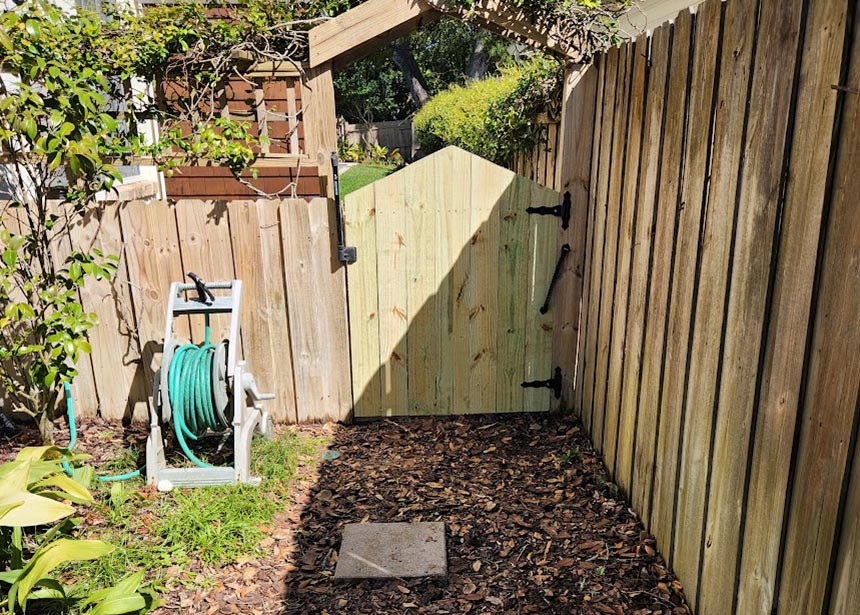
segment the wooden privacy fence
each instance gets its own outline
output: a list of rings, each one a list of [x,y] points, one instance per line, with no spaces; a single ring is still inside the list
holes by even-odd
[[[598,63],[583,302],[575,406],[607,464],[679,576],[697,614],[856,614],[860,589],[860,456],[856,445],[860,412],[860,33],[854,1],[709,0],[693,15],[685,11],[671,24],[602,56]]]
[[[541,310],[558,256],[558,217],[530,215],[525,210],[532,205],[553,205],[559,202],[559,194],[459,148],[448,147],[347,196],[344,208],[349,240],[358,247],[358,261],[349,267],[350,319],[355,417],[536,411],[549,411],[551,394],[547,388],[522,388],[522,382],[549,379],[552,373],[553,312]]]
[[[159,367],[168,292],[171,282],[184,280],[185,272],[193,271],[207,281],[237,279],[243,280],[241,350],[262,391],[276,392],[276,399],[265,406],[277,421],[346,420],[351,409],[348,355],[336,350],[346,344],[347,334],[344,272],[332,257],[329,217],[333,211],[327,198],[308,200],[259,200],[222,202],[183,200],[172,204],[162,201],[139,201],[103,204],[72,228],[70,248],[95,249],[121,256],[119,271],[112,282],[89,280],[80,297],[85,310],[96,313],[101,323],[89,332],[93,353],[80,359],[72,390],[77,411],[82,415],[146,420],[155,368]],[[203,336],[202,321],[180,319],[176,329],[180,336],[199,342]],[[224,316],[213,317],[213,337],[218,340],[228,324]],[[7,217],[1,223],[8,227],[15,222]]]
[[[555,190],[561,190],[558,166],[560,162],[560,150],[561,146],[560,123],[546,119],[545,114],[538,122],[540,133],[540,142],[529,152],[516,155],[510,167],[513,171],[542,185]]]
[[[361,145],[365,147],[374,146],[383,146],[392,151],[397,149],[405,160],[411,161],[416,147],[412,119],[408,118],[404,120],[399,120],[352,124],[342,119],[338,120],[338,139],[344,141],[350,145]]]

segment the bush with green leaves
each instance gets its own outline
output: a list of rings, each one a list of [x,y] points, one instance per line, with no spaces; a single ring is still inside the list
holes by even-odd
[[[112,552],[113,546],[98,540],[78,540],[68,535],[80,521],[71,518],[76,509],[71,504],[88,505],[94,502],[87,485],[93,478],[92,468],[80,468],[67,475],[65,468],[82,461],[85,457],[72,455],[66,449],[45,446],[22,449],[14,460],[0,465],[0,607],[10,614],[31,610],[47,603],[54,603],[66,611],[73,607],[84,615],[101,615],[148,612],[157,605],[152,592],[143,586],[143,571],[128,576],[110,588],[96,590],[80,595],[51,574],[56,569],[70,563],[98,559]]]
[[[458,146],[499,164],[508,164],[516,153],[531,151],[540,141],[540,131],[535,117],[554,102],[560,93],[562,77],[560,62],[546,56],[537,56],[524,63],[509,65],[503,68],[499,75],[464,86],[454,86],[434,97],[415,117],[414,124],[418,143],[423,153],[429,153],[450,145]]]

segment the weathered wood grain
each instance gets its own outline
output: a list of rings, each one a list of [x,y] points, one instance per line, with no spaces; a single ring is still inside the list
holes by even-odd
[[[596,203],[596,188],[600,171],[599,163],[603,134],[602,130],[604,109],[606,72],[604,55],[595,59],[594,69],[597,73],[595,100],[594,124],[592,130],[592,158],[588,188],[585,202],[586,216],[584,253],[583,260],[583,281],[578,333],[574,404],[576,413],[586,427],[588,415],[585,405],[587,400],[586,393],[586,366],[595,360],[590,353],[589,341],[591,337],[587,331],[595,325],[591,319],[592,289],[594,285],[593,266],[595,238],[595,225],[597,220]]]
[[[656,218],[647,327],[642,363],[640,408],[654,408],[656,419],[653,425],[656,440],[653,459],[644,461],[650,469],[652,483],[648,517],[651,529],[661,549],[669,551],[673,510],[661,496],[661,484],[666,477],[667,450],[674,452],[677,441],[671,438],[678,420],[677,409],[666,416],[661,415],[662,380],[672,285],[672,261],[675,248],[679,190],[683,171],[681,163],[683,143],[692,20],[690,12],[682,11],[674,24],[663,131],[663,139],[657,191]]]
[[[600,157],[598,163],[600,170],[594,190],[595,223],[592,252],[588,326],[586,344],[591,361],[586,361],[585,366],[583,407],[586,414],[585,425],[594,436],[596,429],[595,425],[602,422],[603,409],[596,406],[596,390],[603,385],[596,381],[601,325],[603,277],[606,273],[605,260],[605,242],[608,231],[607,218],[608,196],[610,176],[609,168],[613,144],[613,129],[615,117],[615,103],[618,98],[618,50],[614,49],[607,53],[605,63],[604,102],[605,110],[602,116]],[[601,452],[599,439],[593,437],[596,450]]]
[[[241,315],[241,332],[243,355],[261,390],[276,393],[276,398],[264,406],[276,422],[297,422],[297,417],[288,314],[283,270],[282,247],[278,217],[278,200],[251,200],[247,201],[233,201],[228,204],[229,225],[233,248],[235,275],[243,283],[243,301]]]
[[[593,66],[569,68],[565,75],[564,113],[560,122],[554,185],[562,192],[569,191],[571,195],[571,223],[567,230],[559,229],[558,245],[567,244],[572,248],[562,270],[554,296],[553,351],[553,365],[561,366],[563,374],[562,398],[552,401],[554,410],[576,411],[576,390],[577,352],[581,322],[580,318],[584,275],[584,262],[587,242],[588,194],[592,162],[593,134],[597,87],[597,68]]]
[[[860,192],[860,99],[856,94],[844,92],[833,189],[819,270],[813,335],[807,358],[807,383],[802,401],[802,419],[785,541],[784,562],[779,587],[779,615],[792,615],[820,611],[824,603],[831,558],[838,546],[836,532],[844,479],[852,461],[847,457],[857,415],[860,380],[860,330],[857,326],[857,316],[860,311],[860,225],[858,221],[857,196]],[[846,84],[860,84],[860,64],[851,61]],[[853,60],[860,51],[860,29],[855,28],[849,54]],[[845,581],[848,571],[843,568],[839,577]],[[847,588],[835,587],[837,596]],[[856,604],[851,604],[850,611],[856,610]]]
[[[656,210],[656,187],[658,180],[662,126],[665,109],[665,90],[668,77],[668,28],[660,28],[649,41],[647,102],[643,122],[642,148],[636,198],[637,213],[630,278],[624,370],[621,403],[621,415],[629,419],[619,439],[630,442],[629,469],[620,468],[618,476],[622,478],[627,471],[631,474],[628,492],[633,505],[644,515],[650,503],[651,468],[655,442],[656,408],[639,408],[643,347],[646,331],[653,247],[653,227]],[[619,457],[623,459],[626,447],[620,444]],[[626,461],[619,459],[618,466],[628,465]]]
[[[613,287],[612,315],[608,324],[608,333],[605,384],[604,458],[608,469],[614,477],[618,469],[616,465],[620,411],[621,379],[624,359],[623,348],[626,336],[626,321],[630,264],[630,250],[632,242],[636,184],[639,150],[641,134],[641,113],[645,73],[642,66],[643,60],[636,57],[642,51],[634,44],[625,45],[626,75],[623,94],[625,101],[622,106],[625,123],[623,127],[624,144],[619,153],[621,159],[615,162],[615,168],[620,169],[617,203],[617,216],[614,258],[615,277]]]
[[[779,255],[776,272],[759,407],[750,471],[737,612],[744,615],[770,613],[773,606],[784,508],[787,493],[795,426],[798,415],[800,386],[813,292],[813,285],[827,175],[820,171],[828,166],[838,92],[830,86],[839,81],[845,35],[845,5],[838,3],[811,3],[805,26],[804,48],[801,57],[797,108],[794,119],[794,136],[788,174],[792,183],[785,197]]]
[[[625,45],[619,50],[615,111],[610,166],[611,172],[607,197],[606,227],[603,259],[604,273],[602,282],[594,392],[594,404],[596,411],[592,434],[599,449],[603,451],[605,461],[610,472],[613,468],[618,409],[607,404],[607,395],[609,379],[609,363],[616,303],[616,292],[618,276],[618,246],[622,223],[621,200],[623,189],[627,144],[627,131],[629,124],[628,110],[630,101],[629,75],[631,67],[631,46]]]
[[[722,5],[718,2],[707,2],[698,8],[695,27],[695,48],[692,68],[685,150],[685,169],[678,206],[678,224],[673,283],[667,338],[666,361],[661,416],[673,418],[662,447],[662,454],[672,457],[659,466],[663,472],[660,493],[655,495],[663,500],[662,508],[667,511],[677,506],[671,530],[670,551],[666,557],[683,572],[685,581],[695,588],[697,582],[700,536],[691,536],[693,541],[677,548],[675,542],[678,535],[683,534],[690,519],[686,508],[680,512],[688,491],[685,486],[683,459],[683,439],[686,421],[686,371],[689,361],[691,333],[695,325],[695,308],[697,297],[697,276],[701,257],[700,235],[712,153],[712,136],[716,73],[721,50],[720,36]]]
[[[299,421],[342,421],[348,419],[352,409],[344,271],[343,267],[337,260],[331,226],[332,204],[327,198],[317,198],[308,202],[303,200],[282,200],[279,213],[284,244],[284,268],[286,276],[286,294],[289,307],[292,351]]]
[[[95,313],[100,323],[87,334],[92,348],[93,374],[99,390],[99,415],[106,419],[119,420],[127,417],[137,421],[145,421],[148,417],[148,400],[140,366],[141,356],[128,276],[127,257],[124,252],[119,206],[111,203],[93,209],[70,228],[70,237],[75,249],[86,251],[97,249],[108,255],[120,256],[118,267],[112,280],[89,280],[81,290],[82,304],[85,310]]]
[[[630,496],[631,466],[633,450],[633,438],[636,416],[631,407],[624,408],[621,402],[627,356],[628,308],[632,285],[634,247],[636,224],[638,217],[638,194],[640,175],[640,158],[643,147],[642,137],[645,108],[645,94],[649,40],[643,36],[630,46],[631,62],[631,86],[625,176],[621,207],[622,215],[620,231],[617,297],[608,375],[607,406],[613,410],[617,418],[614,425],[609,424],[607,446],[611,440],[612,467],[615,480],[626,494]],[[607,458],[611,451],[607,448]]]
[[[133,299],[142,356],[143,377],[147,395],[151,397],[154,372],[160,365],[160,355],[163,349],[167,301],[171,283],[183,281],[184,275],[182,271],[174,214],[172,209],[166,202],[152,202],[134,201],[121,206],[120,215]],[[190,340],[190,331],[188,318],[179,318],[174,321],[174,332],[178,340]]]
[[[712,462],[712,478],[706,518],[706,545],[703,557],[700,610],[703,614],[728,612],[733,605],[740,539],[751,425],[754,409],[763,328],[767,311],[768,278],[771,267],[773,240],[783,175],[783,159],[791,99],[784,94],[792,86],[794,73],[773,58],[796,58],[802,6],[798,4],[787,6],[779,0],[764,0],[761,5],[757,57],[750,96],[756,104],[750,107],[747,119],[747,136],[735,233],[727,313]]]

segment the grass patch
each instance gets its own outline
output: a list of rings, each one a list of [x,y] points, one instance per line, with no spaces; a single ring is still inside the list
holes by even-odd
[[[141,480],[103,484],[98,489],[97,517],[90,522],[86,537],[104,540],[117,547],[113,553],[98,560],[76,564],[65,571],[70,580],[79,582],[79,589],[112,585],[131,572],[146,568],[157,590],[164,590],[177,583],[199,585],[207,581],[197,571],[202,566],[221,566],[236,562],[239,558],[260,555],[259,543],[265,536],[262,526],[271,522],[275,514],[286,509],[289,504],[290,487],[302,460],[319,459],[325,439],[286,432],[269,441],[256,439],[252,453],[253,472],[264,479],[259,487],[241,485],[207,488],[175,490],[167,494],[157,494],[145,489]],[[117,463],[114,470],[124,470],[123,463]],[[133,458],[128,454],[123,461]]]
[[[348,169],[340,176],[340,183],[341,195],[345,196],[394,172],[397,168],[392,165],[384,165],[369,163],[362,163]]]

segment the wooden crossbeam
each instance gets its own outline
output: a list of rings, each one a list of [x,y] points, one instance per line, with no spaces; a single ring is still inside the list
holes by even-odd
[[[310,52],[309,63],[312,68],[333,60],[336,68],[357,60],[439,17],[441,13],[425,0],[369,0],[310,30],[309,37]]]
[[[457,6],[450,0],[368,0],[309,31],[309,63],[312,68],[331,61],[335,69],[343,67],[398,39],[445,14],[467,18],[486,29],[536,48],[567,57],[575,61],[580,60],[580,54],[556,32],[534,24],[523,12],[509,9],[499,0],[478,0],[469,11]]]

